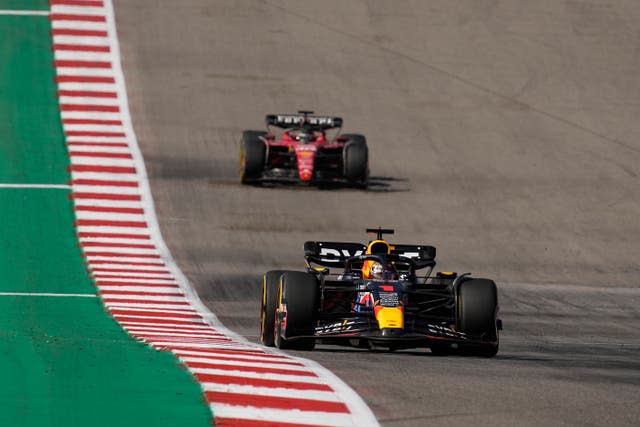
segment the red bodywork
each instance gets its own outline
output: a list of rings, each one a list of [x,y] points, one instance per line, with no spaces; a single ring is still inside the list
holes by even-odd
[[[286,130],[277,140],[274,134],[267,135],[267,141],[268,165],[272,168],[284,168],[293,167],[293,155],[294,153],[297,167],[297,174],[296,178],[303,182],[311,182],[314,178],[314,174],[317,164],[316,160],[321,157],[329,161],[321,163],[322,165],[331,169],[339,167],[339,160],[345,143],[338,138],[336,141],[328,141],[325,132],[315,131],[311,133],[312,137],[304,141],[297,140],[297,133],[300,131],[295,129],[292,130]]]

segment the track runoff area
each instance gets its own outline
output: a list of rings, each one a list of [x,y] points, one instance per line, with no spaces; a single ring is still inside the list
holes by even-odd
[[[5,66],[0,69],[2,119],[0,126],[0,201],[3,207],[0,250],[0,356],[4,386],[0,404],[0,425],[192,425],[215,425],[233,426],[360,426],[378,425],[370,410],[347,385],[318,364],[256,345],[224,328],[200,301],[161,240],[144,165],[130,121],[111,0],[64,0],[40,1],[0,0],[1,52]]]

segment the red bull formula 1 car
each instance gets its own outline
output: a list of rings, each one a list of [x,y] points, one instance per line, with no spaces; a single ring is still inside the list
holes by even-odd
[[[307,266],[307,271],[270,271],[263,277],[260,328],[262,344],[283,349],[312,350],[318,340],[324,343],[369,348],[381,348],[390,350],[425,347],[435,354],[458,354],[492,357],[497,354],[499,343],[498,331],[502,329],[501,321],[497,318],[498,308],[497,288],[494,281],[451,272],[432,273],[435,266],[436,247],[424,245],[392,244],[383,239],[383,234],[392,234],[394,230],[367,229],[377,234],[377,238],[366,245],[354,243],[309,241],[304,244],[304,255]],[[341,268],[339,274],[330,274],[333,267]],[[425,274],[417,274],[424,269]]]
[[[343,122],[341,117],[316,116],[310,111],[301,111],[297,114],[266,115],[267,131],[247,130],[243,132],[240,147],[240,175],[242,184],[254,184],[266,182],[286,182],[308,184],[340,184],[363,188],[367,187],[368,173],[368,150],[365,136],[358,134],[339,134]],[[337,129],[336,135],[332,138],[327,137],[327,130]],[[278,128],[284,131],[278,137],[272,132],[272,128]]]

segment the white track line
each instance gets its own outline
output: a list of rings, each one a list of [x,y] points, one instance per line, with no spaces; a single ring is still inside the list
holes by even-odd
[[[50,12],[46,10],[10,10],[2,9],[4,10],[0,10],[0,15],[19,16],[49,16]]]
[[[53,184],[16,184],[0,183],[0,188],[5,188],[28,189],[54,189],[71,190],[71,185]]]
[[[48,293],[37,293],[15,292],[0,292],[0,296],[17,296],[40,297],[74,297],[91,298],[95,298],[98,296],[95,294],[70,294]]]

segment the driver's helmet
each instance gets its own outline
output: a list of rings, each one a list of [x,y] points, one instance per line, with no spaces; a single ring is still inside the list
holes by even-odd
[[[381,263],[377,262],[373,262],[370,269],[370,274],[372,279],[376,279],[378,280],[382,279],[383,269],[383,267]]]
[[[389,263],[383,264],[377,261],[367,260],[363,266],[363,270],[362,275],[364,279],[375,280],[398,280],[398,274],[393,264]]]
[[[313,133],[303,129],[299,131],[298,131],[295,136],[296,141],[303,143],[307,143],[313,141],[314,139],[314,135]]]

